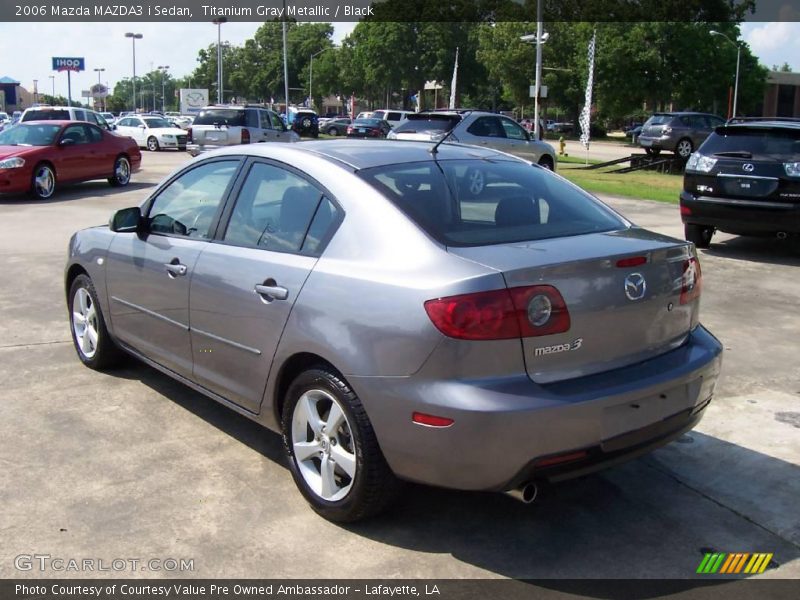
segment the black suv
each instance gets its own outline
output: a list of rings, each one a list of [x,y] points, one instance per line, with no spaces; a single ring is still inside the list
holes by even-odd
[[[776,235],[780,238],[800,235],[800,119],[761,118],[757,119],[734,119],[716,129],[689,159],[686,165],[683,189],[680,196],[680,212],[685,228],[685,238],[701,248],[708,247],[715,230],[741,235]]]
[[[298,110],[294,115],[291,127],[292,130],[302,137],[312,137],[317,138],[319,134],[319,129],[318,116],[312,110]]]

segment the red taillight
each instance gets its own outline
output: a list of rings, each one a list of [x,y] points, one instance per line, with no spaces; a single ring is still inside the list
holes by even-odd
[[[241,131],[241,143],[244,144],[249,144],[250,142],[250,133],[248,129],[244,128]]]
[[[192,134],[192,129],[191,127],[187,129],[187,140],[188,142],[192,142],[193,141]]]
[[[702,285],[702,275],[699,261],[694,256],[683,262],[683,272],[681,282],[680,304],[686,304],[700,297]]]
[[[617,260],[616,266],[620,268],[626,268],[639,266],[644,264],[647,262],[647,258],[643,256],[639,256],[635,257],[631,257],[623,259]]]
[[[681,215],[685,215],[687,216],[692,214],[692,213],[691,209],[687,206],[680,205],[680,213]]]
[[[540,285],[473,293],[430,300],[424,303],[426,312],[433,323],[443,334],[457,339],[478,340],[495,340],[548,335],[567,331],[570,326],[570,317],[562,296],[553,286]]]
[[[437,427],[442,428],[451,426],[454,422],[454,420],[450,418],[426,414],[424,413],[414,412],[412,415],[412,421],[415,423],[432,427]]]

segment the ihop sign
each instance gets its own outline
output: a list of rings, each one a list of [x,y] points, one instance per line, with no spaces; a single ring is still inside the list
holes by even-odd
[[[52,66],[53,70],[61,72],[62,71],[85,71],[84,57],[52,57]]]

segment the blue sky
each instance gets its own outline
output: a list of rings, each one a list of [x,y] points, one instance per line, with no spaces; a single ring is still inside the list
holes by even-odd
[[[56,94],[67,95],[66,73],[51,72],[51,56],[80,56],[85,57],[87,72],[72,75],[73,98],[77,98],[82,90],[97,82],[97,74],[92,69],[104,68],[100,80],[113,86],[117,80],[131,76],[132,66],[131,42],[123,36],[128,30],[145,35],[136,45],[137,73],[143,73],[161,65],[169,65],[171,73],[179,78],[194,70],[198,50],[216,42],[216,27],[210,23],[36,23],[0,23],[0,54],[3,58],[0,74],[17,79],[28,89],[32,89],[34,79],[38,80],[39,92],[50,93],[54,82]],[[787,61],[796,72],[800,72],[800,22],[774,22],[770,23],[747,23],[742,26],[743,37],[765,66],[780,65]],[[239,45],[254,33],[261,23],[228,23],[222,26],[222,39]],[[354,28],[354,23],[335,23],[335,37],[338,42]]]

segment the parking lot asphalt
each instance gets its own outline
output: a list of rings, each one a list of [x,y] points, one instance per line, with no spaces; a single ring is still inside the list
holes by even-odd
[[[164,176],[189,158],[184,153],[144,153],[143,170],[124,191],[98,181],[60,190],[49,202],[35,202],[23,197],[0,198],[2,260],[0,370],[0,578],[43,577],[451,578],[693,578],[705,551],[775,553],[765,577],[800,577],[800,370],[798,366],[800,257],[776,240],[753,240],[718,234],[709,250],[700,251],[704,277],[701,320],[725,345],[724,367],[715,399],[697,429],[651,455],[599,474],[550,488],[530,507],[504,495],[459,492],[409,485],[395,508],[380,518],[352,526],[336,526],[317,517],[304,502],[284,465],[279,437],[134,360],[120,370],[99,374],[80,365],[71,344],[62,283],[68,237],[78,228],[105,223],[113,210],[139,204]],[[67,560],[192,559],[194,570],[182,572],[146,569],[100,572],[20,570],[18,556],[37,554]],[[637,224],[678,237],[682,232],[677,206],[644,201],[604,199]]]

